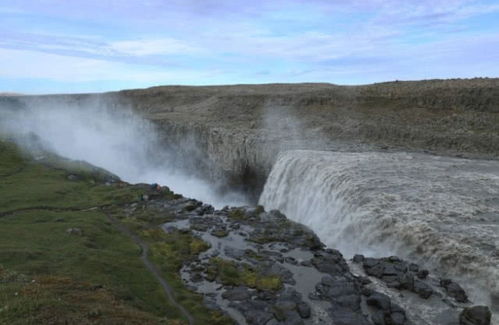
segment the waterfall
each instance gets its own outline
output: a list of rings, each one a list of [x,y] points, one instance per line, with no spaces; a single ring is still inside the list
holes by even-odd
[[[438,270],[439,274],[471,280],[469,286],[476,301],[489,302],[491,296],[496,297],[499,283],[499,163],[495,161],[461,159],[419,154],[366,152],[354,153],[295,150],[281,153],[268,178],[259,202],[267,209],[279,209],[291,219],[306,225],[316,232],[328,246],[337,248],[348,256],[358,252],[368,255],[397,255],[412,259]]]

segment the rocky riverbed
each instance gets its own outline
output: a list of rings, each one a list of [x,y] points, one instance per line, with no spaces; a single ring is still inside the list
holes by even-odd
[[[265,211],[260,207],[225,208],[218,210],[202,202],[178,196],[174,199],[165,199],[150,190],[142,202],[128,205],[123,209],[129,218],[133,218],[136,211],[150,211],[159,216],[168,216],[168,221],[160,226],[167,233],[185,233],[200,239],[206,243],[206,249],[196,256],[185,260],[180,270],[180,275],[187,288],[203,295],[205,305],[212,309],[221,311],[240,324],[304,324],[373,325],[431,324],[454,325],[489,324],[491,315],[488,306],[474,306],[460,285],[450,279],[440,279],[418,265],[394,256],[383,258],[373,258],[357,255],[351,260],[346,260],[338,250],[327,248],[311,230],[302,225],[289,220],[277,210]]]

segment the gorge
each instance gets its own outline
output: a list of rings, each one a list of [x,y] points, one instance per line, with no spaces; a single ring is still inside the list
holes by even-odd
[[[99,94],[0,97],[0,135],[10,138],[33,154],[34,159],[43,159],[43,152],[49,151],[66,158],[85,161],[113,173],[128,183],[156,183],[169,187],[175,192],[211,205],[222,212],[224,206],[261,206],[274,218],[270,210],[279,210],[292,220],[310,228],[328,248],[338,249],[348,261],[357,254],[377,258],[394,255],[427,269],[438,278],[451,278],[462,284],[473,304],[488,305],[497,318],[499,302],[499,125],[499,79],[471,79],[387,83],[362,86],[339,86],[327,84],[285,84],[196,87],[164,87]],[[409,323],[432,325],[444,311],[432,313],[425,301],[396,302],[406,308]],[[369,267],[350,262],[351,272],[369,277]],[[450,325],[462,305],[457,304],[444,321]],[[378,287],[394,300],[398,292],[379,283]],[[415,315],[426,313],[431,316],[414,319]]]

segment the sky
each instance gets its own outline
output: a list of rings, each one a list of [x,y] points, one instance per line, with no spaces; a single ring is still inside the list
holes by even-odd
[[[0,5],[0,92],[43,93],[95,92],[162,85],[199,85],[292,82],[328,82],[338,84],[363,84],[385,81],[448,78],[499,77],[499,0],[251,0],[170,0],[1,0]]]

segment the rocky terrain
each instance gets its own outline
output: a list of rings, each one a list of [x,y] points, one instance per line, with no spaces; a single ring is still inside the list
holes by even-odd
[[[244,207],[215,210],[210,206],[196,200],[183,198],[165,200],[161,198],[160,192],[148,191],[146,201],[123,206],[125,215],[120,218],[135,218],[148,210],[156,215],[168,215],[172,220],[161,225],[166,234],[188,234],[203,241],[205,245],[198,255],[185,260],[179,270],[182,280],[188,288],[203,295],[206,306],[227,314],[239,324],[336,324],[340,325],[427,324],[490,324],[490,313],[487,306],[473,306],[462,287],[452,280],[435,278],[426,270],[417,265],[394,256],[385,258],[368,258],[357,254],[349,263],[338,250],[327,249],[314,233],[307,228],[289,220],[277,210],[267,212],[261,207],[252,208]]]

